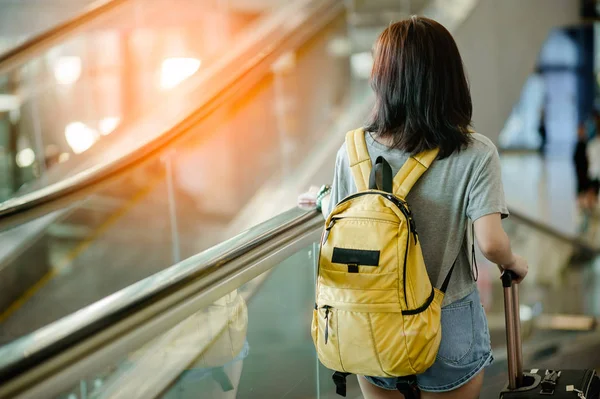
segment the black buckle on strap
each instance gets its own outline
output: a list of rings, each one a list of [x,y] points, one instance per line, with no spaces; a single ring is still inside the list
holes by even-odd
[[[418,388],[416,380],[416,376],[412,375],[410,376],[404,377],[398,382],[396,386],[399,392],[403,394],[406,399],[420,399],[420,392]]]
[[[350,373],[336,371],[336,372],[333,373],[332,378],[334,383],[336,387],[336,393],[342,397],[346,397],[346,386],[347,384],[346,379],[349,374],[350,376]]]

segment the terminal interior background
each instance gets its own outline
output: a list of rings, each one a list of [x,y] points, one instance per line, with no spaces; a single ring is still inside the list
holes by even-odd
[[[297,196],[311,186],[331,182],[335,155],[347,131],[364,123],[374,102],[369,83],[372,43],[389,22],[415,14],[436,18],[452,32],[463,56],[474,102],[474,128],[498,145],[510,218],[504,222],[515,252],[529,259],[531,273],[519,289],[525,367],[552,368],[600,368],[600,212],[582,212],[578,206],[573,158],[579,124],[588,121],[594,109],[600,109],[600,4],[585,0],[190,0],[0,0],[0,397],[91,398],[336,398],[329,371],[318,363],[310,335],[310,320],[314,303],[315,266],[322,221],[315,211],[296,209]],[[507,381],[503,304],[498,269],[478,254],[478,284],[490,326],[495,362],[486,373],[482,398],[495,397]],[[548,135],[544,153],[538,152],[542,119]],[[350,381],[348,397],[361,398],[357,384]]]

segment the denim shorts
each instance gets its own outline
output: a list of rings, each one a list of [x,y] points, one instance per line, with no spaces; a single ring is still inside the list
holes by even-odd
[[[488,324],[480,299],[478,290],[476,288],[472,293],[461,299],[442,308],[441,324],[442,328],[442,337],[438,354],[434,363],[427,371],[416,376],[418,386],[422,391],[433,392],[445,392],[453,390],[465,384],[493,361]],[[401,378],[364,377],[370,382],[378,387],[390,390],[397,390],[396,386]]]

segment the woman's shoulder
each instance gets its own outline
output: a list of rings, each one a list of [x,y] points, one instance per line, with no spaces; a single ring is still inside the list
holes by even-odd
[[[441,160],[440,164],[455,168],[463,171],[472,170],[476,170],[488,164],[499,162],[499,155],[496,147],[490,139],[482,134],[478,133],[472,133],[470,142],[467,147],[455,152],[447,158]]]
[[[336,157],[336,166],[340,166],[349,164],[349,160],[346,143],[344,142],[340,147],[337,152]]]
[[[467,148],[453,154],[451,157],[463,161],[467,161],[477,163],[481,162],[498,155],[497,149],[493,142],[487,137],[479,133],[471,133],[471,140]]]
[[[469,150],[479,153],[485,154],[489,154],[491,152],[497,152],[497,148],[494,144],[489,138],[482,134],[475,132],[471,134],[472,139],[469,146]]]

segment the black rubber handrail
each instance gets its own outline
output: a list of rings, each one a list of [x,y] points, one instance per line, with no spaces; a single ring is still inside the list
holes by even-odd
[[[73,17],[56,25],[49,29],[34,36],[23,43],[1,54],[0,55],[0,74],[5,74],[37,57],[42,53],[69,37],[84,29],[91,23],[133,0],[98,0],[90,5]]]

